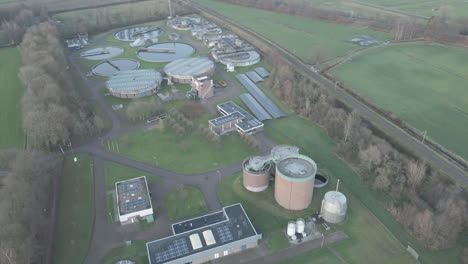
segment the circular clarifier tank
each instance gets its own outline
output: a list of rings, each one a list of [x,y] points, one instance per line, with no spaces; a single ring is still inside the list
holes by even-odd
[[[324,174],[320,172],[318,172],[315,177],[314,184],[314,188],[321,188],[327,185],[328,183],[328,177]]]
[[[166,62],[173,61],[177,59],[189,57],[194,53],[195,49],[191,46],[187,44],[181,43],[161,43],[142,48],[137,52],[137,56],[143,60],[153,62]]]
[[[90,60],[103,60],[112,58],[118,56],[123,53],[124,49],[123,48],[117,47],[107,46],[109,47],[101,47],[95,48],[82,52],[80,55],[82,58]]]
[[[278,203],[285,208],[291,210],[302,210],[308,207],[312,200],[314,184],[314,180],[317,170],[317,165],[313,160],[306,156],[297,154],[284,158],[276,164],[275,185],[275,198]]]
[[[136,27],[124,29],[114,34],[114,38],[121,41],[126,41],[128,42],[136,40],[137,38],[142,36],[143,38],[148,39],[153,39],[158,37],[162,34],[162,30],[158,27],[155,27],[145,26],[143,27]]]
[[[95,75],[104,76],[112,76],[122,71],[133,70],[138,69],[139,67],[139,62],[135,60],[129,59],[116,59],[114,60],[109,60],[98,64],[93,67],[92,71]]]

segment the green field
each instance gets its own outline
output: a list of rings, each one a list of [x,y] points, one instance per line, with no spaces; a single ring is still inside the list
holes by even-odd
[[[463,0],[446,0],[442,1],[424,0],[360,0],[363,2],[400,10],[415,13],[426,16],[430,17],[435,15],[439,15],[442,13],[437,9],[443,6],[448,6],[451,14],[455,17],[468,16],[468,2]]]
[[[112,249],[100,262],[102,264],[113,264],[120,260],[129,260],[134,261],[138,264],[148,264],[148,258],[146,248],[146,241],[138,240],[140,241],[133,241],[131,246],[126,246],[128,245],[123,245],[117,248]]]
[[[301,148],[300,152],[310,157],[316,161],[319,168],[323,170],[334,179],[339,178],[350,192],[361,207],[374,215],[384,224],[385,228],[391,231],[405,246],[409,245],[415,249],[419,254],[424,263],[457,263],[459,248],[454,248],[447,250],[432,250],[421,246],[419,242],[405,231],[390,213],[385,209],[386,199],[381,194],[370,191],[358,174],[335,154],[336,143],[326,135],[325,131],[312,123],[299,117],[290,115],[289,117],[267,122],[265,125],[266,134],[278,144],[287,144],[299,146]],[[378,235],[378,232],[374,233],[368,228],[366,222],[372,221],[364,217],[362,221],[354,220],[350,221],[357,221],[355,228],[350,228],[347,232],[363,238],[357,243],[350,243],[344,242],[341,245],[350,259],[358,259],[368,254],[372,254],[372,250],[365,249],[373,247],[380,242],[365,239],[366,236]],[[391,258],[389,260],[400,257],[404,258],[405,253],[401,249],[401,253],[390,257],[390,253],[399,251],[390,250],[380,253]],[[363,261],[355,263],[378,263],[381,261],[369,262]],[[350,208],[350,216],[357,211]],[[353,219],[360,219],[363,214],[359,214]],[[314,192],[314,197],[323,197],[315,192]],[[399,263],[397,260],[389,263]]]
[[[172,190],[168,195],[166,199],[166,208],[168,212],[168,217],[170,221],[180,220],[186,218],[203,214],[208,212],[208,209],[202,193],[199,189],[189,186],[181,186]]]
[[[53,263],[58,264],[66,263],[71,264],[81,264],[86,256],[91,241],[93,228],[95,210],[94,207],[94,183],[92,159],[89,156],[82,154],[72,156],[78,158],[78,162],[74,163],[71,156],[66,159],[62,177],[62,186],[60,198],[58,204],[57,223],[56,221],[52,261]]]
[[[325,50],[328,59],[347,55],[360,48],[359,46],[351,44],[347,42],[357,35],[368,35],[376,38],[380,40],[386,40],[390,36],[386,33],[380,32],[337,24],[328,23],[297,17],[256,9],[222,3],[209,0],[196,0],[196,2],[211,8],[237,22],[252,29],[301,57],[306,61],[310,61],[311,48],[322,46]]]
[[[351,263],[386,263],[390,264],[397,263],[416,263],[410,255],[406,253],[403,247],[384,227],[372,213],[343,186],[340,190],[347,196],[348,202],[348,215],[346,220],[343,224],[337,225],[332,225],[332,230],[328,232],[343,230],[351,238],[332,246],[343,255],[345,259]],[[260,230],[265,235],[268,248],[272,250],[278,250],[287,247],[287,241],[282,240],[277,232],[284,231],[286,223],[299,217],[306,217],[319,210],[321,199],[326,191],[334,189],[334,184],[329,184],[325,189],[314,189],[314,195],[313,202],[306,210],[298,211],[293,211],[287,210],[278,205],[274,198],[274,188],[270,186],[266,191],[259,193],[248,192],[243,186],[241,175],[237,174],[226,178],[219,184],[217,189],[219,197],[224,205],[232,204],[238,202],[242,203],[254,226]]]
[[[115,190],[115,183],[121,181],[122,181],[142,176],[146,176],[147,183],[153,183],[159,181],[160,177],[155,175],[149,174],[136,169],[111,162],[105,162],[104,165],[105,172],[106,190]]]
[[[22,149],[24,146],[24,135],[22,126],[21,107],[21,100],[24,91],[24,87],[18,77],[19,69],[22,65],[20,51],[16,48],[2,48],[0,51],[0,56],[4,62],[9,62],[0,64],[0,77],[2,96],[0,96],[0,149],[7,148],[17,148]]]
[[[148,132],[142,131],[131,133],[114,140],[114,145],[118,144],[118,153],[134,159],[138,160],[180,173],[185,174],[193,174],[211,170],[235,164],[242,161],[246,157],[256,153],[244,143],[236,133],[221,137],[221,141],[220,145],[216,145],[192,129],[186,129],[186,134],[182,136],[176,135],[172,128],[165,127],[161,129],[156,129]],[[209,125],[206,121],[203,124]],[[113,152],[117,152],[115,147]]]
[[[421,44],[415,45],[407,44],[405,45],[394,45],[373,50],[342,65],[335,69],[335,73],[338,78],[383,108],[394,113],[414,127],[421,131],[427,131],[427,136],[459,155],[468,160],[468,142],[466,138],[468,134],[468,90],[466,84],[468,77],[468,53],[463,49]]]

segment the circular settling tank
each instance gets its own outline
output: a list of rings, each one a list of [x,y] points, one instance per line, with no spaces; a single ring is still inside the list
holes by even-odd
[[[146,39],[153,39],[158,37],[162,34],[162,30],[158,27],[152,27],[147,26],[143,27],[137,27],[124,29],[114,34],[114,38],[121,41],[126,41],[128,42],[136,40],[137,38],[141,36]]]
[[[324,174],[319,172],[319,173],[316,174],[315,179],[314,187],[317,188],[321,188],[327,185],[328,183],[328,177]]]
[[[121,71],[134,70],[139,68],[139,62],[135,60],[129,59],[116,59],[114,60],[109,60],[98,64],[93,67],[92,71],[95,75],[104,76],[112,76],[120,72]]]
[[[243,164],[243,184],[246,189],[253,192],[259,192],[263,191],[267,189],[269,184],[269,178],[271,165],[270,161],[265,159],[262,157],[252,157],[243,161],[242,166]]]
[[[174,82],[179,83],[191,83],[193,77],[203,75],[211,75],[214,70],[215,66],[214,62],[209,59],[205,57],[191,57],[189,58],[184,58],[173,61],[169,63],[164,67],[164,71]]]
[[[107,80],[106,85],[109,91],[113,96],[121,98],[136,98],[143,97],[151,95],[155,93],[159,90],[162,79],[162,75],[157,71],[153,69],[143,69],[141,70],[131,70],[118,72],[117,74],[112,76]]]
[[[314,184],[314,180],[317,169],[317,167],[314,161],[308,157],[303,155],[292,155],[294,156],[287,157],[277,163],[276,167],[275,188],[275,198],[278,203],[286,209],[295,210],[302,210],[308,207],[312,200]]]
[[[173,61],[177,59],[189,57],[194,53],[195,49],[191,46],[187,44],[181,43],[161,43],[142,48],[137,52],[137,56],[142,59],[146,61],[153,62],[166,62]]]
[[[124,49],[119,47],[114,47],[111,46],[107,47],[101,47],[95,48],[85,51],[80,54],[81,57],[90,60],[103,60],[112,58],[118,56],[123,53]]]
[[[328,191],[325,195],[322,201],[321,214],[325,221],[335,224],[342,222],[345,219],[347,211],[347,201],[346,197],[343,193],[335,191]]]

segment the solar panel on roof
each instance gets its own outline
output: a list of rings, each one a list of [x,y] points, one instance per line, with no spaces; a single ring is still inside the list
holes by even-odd
[[[245,74],[239,74],[235,76],[242,84],[245,88],[246,87],[253,96],[265,109],[273,118],[278,118],[286,115],[283,111],[270,100],[250,79],[249,80]]]
[[[221,227],[217,227],[216,230],[218,234],[219,238],[220,236],[221,243],[224,243],[233,240],[233,237],[228,227],[226,226],[219,226]]]
[[[249,78],[250,79],[254,82],[256,83],[262,81],[264,81],[264,79],[257,73],[253,71],[250,71],[245,73]]]
[[[169,246],[168,244],[167,250],[159,252],[155,254],[155,258],[157,263],[161,263],[169,259],[177,258],[177,257],[190,253],[186,240],[183,238],[180,239],[174,240]]]

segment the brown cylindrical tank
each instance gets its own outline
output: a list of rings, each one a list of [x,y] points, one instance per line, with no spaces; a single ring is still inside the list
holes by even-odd
[[[253,192],[259,192],[263,191],[267,189],[269,185],[269,179],[271,164],[269,161],[264,163],[262,167],[257,170],[253,169],[251,165],[250,167],[251,158],[247,158],[249,159],[244,160],[242,166],[243,164],[243,184],[246,189]]]
[[[285,208],[291,210],[302,210],[308,207],[312,200],[315,176],[317,169],[316,163],[308,157],[303,155],[292,155],[282,160],[276,164],[275,183],[275,198],[278,203]]]

